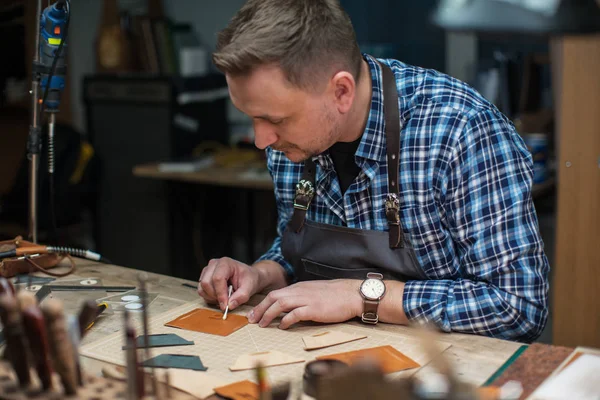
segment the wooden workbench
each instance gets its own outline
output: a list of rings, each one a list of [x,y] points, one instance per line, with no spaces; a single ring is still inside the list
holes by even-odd
[[[443,334],[440,339],[452,345],[445,353],[448,358],[455,366],[462,378],[474,384],[480,385],[486,381],[522,344],[479,336],[453,333],[454,334]],[[139,271],[127,268],[81,260],[77,260],[77,269],[74,275],[59,279],[51,284],[56,284],[63,280],[72,280],[76,278],[87,277],[101,279],[103,285],[137,286],[137,278]],[[185,283],[194,285],[198,283],[167,276],[149,273],[148,291],[182,302],[199,300],[195,288],[181,285]],[[120,323],[121,314],[116,313],[113,315],[105,316],[98,320],[85,338],[85,342],[92,342],[110,333],[106,328]],[[82,301],[87,298],[99,298],[105,296],[105,292],[98,293],[86,292],[56,292],[54,296],[64,300],[66,311],[70,308],[74,311],[79,308]],[[83,357],[82,365],[88,373],[99,374],[105,363]],[[415,331],[408,327],[380,324],[379,329],[414,334]],[[259,295],[253,299],[253,303],[261,299]],[[360,322],[347,322],[352,325]],[[161,313],[165,310],[154,310]]]

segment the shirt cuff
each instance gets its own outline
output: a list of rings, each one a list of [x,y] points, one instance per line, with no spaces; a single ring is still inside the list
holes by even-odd
[[[407,317],[411,322],[419,324],[433,323],[445,332],[451,332],[451,327],[446,312],[448,303],[453,295],[451,281],[445,280],[425,280],[423,281],[409,281],[405,283],[403,295],[403,309]]]

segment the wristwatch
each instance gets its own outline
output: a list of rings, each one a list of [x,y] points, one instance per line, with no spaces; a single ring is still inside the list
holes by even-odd
[[[363,298],[363,312],[361,318],[363,323],[373,324],[377,324],[379,319],[378,312],[378,308],[380,301],[384,296],[386,291],[386,287],[383,279],[383,275],[379,273],[368,273],[366,278],[362,283],[360,287],[360,293]]]

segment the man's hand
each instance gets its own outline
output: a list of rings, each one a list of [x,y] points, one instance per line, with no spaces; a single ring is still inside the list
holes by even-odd
[[[214,303],[218,302],[221,310],[225,310],[228,302],[230,311],[247,302],[251,296],[263,290],[268,287],[279,288],[286,285],[285,274],[282,267],[277,263],[270,261],[257,262],[253,267],[227,257],[223,258],[210,260],[207,266],[203,268],[199,279],[198,294],[208,302]],[[228,300],[228,284],[233,285],[233,295]]]
[[[286,329],[299,321],[311,321],[327,323],[333,323],[342,322],[361,315],[362,311],[362,298],[359,292],[361,281],[346,279],[342,280],[314,281],[300,282],[285,288],[270,292],[266,298],[247,315],[250,323],[259,323],[259,326],[264,327],[268,325],[283,312],[289,313],[282,318],[279,328]]]
[[[203,297],[206,301],[211,303],[218,302],[221,310],[224,310],[229,302],[231,309],[235,309],[238,305],[246,303],[259,289],[259,271],[245,264],[230,258],[225,257],[223,258],[210,260],[207,266],[202,270],[198,287],[198,294]],[[230,300],[228,298],[228,284],[233,285],[234,292]]]

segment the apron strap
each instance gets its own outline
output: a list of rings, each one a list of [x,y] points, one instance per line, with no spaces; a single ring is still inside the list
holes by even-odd
[[[306,213],[315,194],[316,165],[311,157],[305,161],[303,175],[301,180],[296,186],[296,193],[294,201],[294,208],[291,223],[292,230],[297,233],[302,229],[305,221]]]
[[[399,207],[399,181],[398,183],[399,171],[400,137],[400,128],[398,102],[398,96],[395,77],[391,69],[386,65],[379,63],[382,69],[383,83],[385,127],[386,137],[387,158],[388,172],[388,194],[385,203],[386,216],[389,227],[389,242],[390,248],[404,247],[402,228],[400,224]]]
[[[400,224],[399,209],[399,190],[398,186],[400,142],[400,128],[398,104],[398,97],[396,83],[393,73],[388,66],[381,64],[383,79],[384,107],[388,173],[388,195],[385,202],[386,217],[389,225],[389,244],[390,248],[404,247],[403,234]],[[299,233],[304,224],[306,213],[315,194],[316,165],[310,157],[305,162],[302,180],[297,184],[294,202],[294,209],[290,225],[293,231]]]

